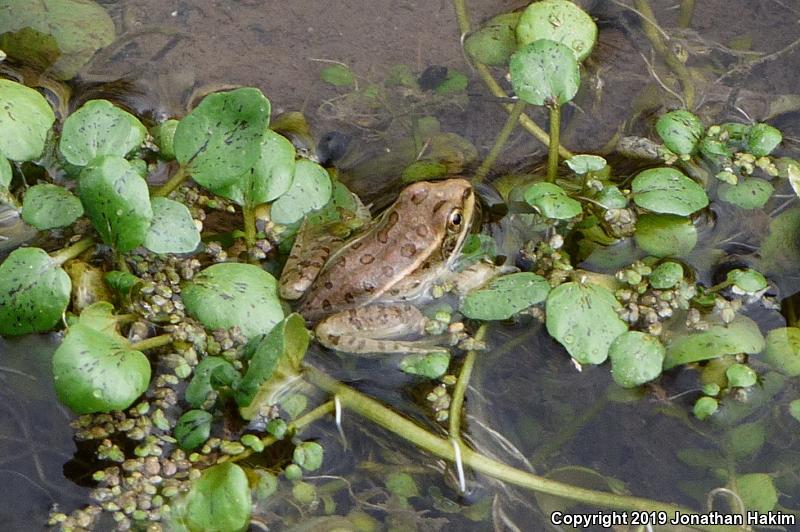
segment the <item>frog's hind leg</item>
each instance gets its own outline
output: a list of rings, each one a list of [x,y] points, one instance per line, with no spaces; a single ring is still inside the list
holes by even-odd
[[[417,308],[409,304],[372,304],[365,306],[340,312],[324,319],[317,326],[315,330],[318,341],[330,349],[351,353],[424,353],[445,349],[436,344],[442,338],[432,338],[421,340],[393,340],[397,337],[422,335],[427,319]]]

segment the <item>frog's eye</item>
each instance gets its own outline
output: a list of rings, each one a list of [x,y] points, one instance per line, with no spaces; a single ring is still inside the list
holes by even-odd
[[[452,231],[458,230],[462,226],[463,220],[462,211],[459,209],[454,209],[450,214],[448,222],[448,228]]]

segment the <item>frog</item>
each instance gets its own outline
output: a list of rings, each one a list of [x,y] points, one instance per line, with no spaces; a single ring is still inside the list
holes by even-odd
[[[431,298],[431,287],[458,278],[458,284],[466,289],[485,282],[488,273],[474,269],[471,273],[477,280],[465,280],[455,271],[459,254],[475,222],[477,208],[475,191],[468,180],[456,177],[434,182],[418,181],[404,188],[391,206],[353,235],[345,238],[332,235],[307,237],[308,229],[303,223],[279,280],[281,298],[296,302],[298,311],[314,329],[316,338],[323,346],[341,352],[362,354],[403,353],[425,353],[444,349],[441,338],[422,338],[427,320],[419,307]],[[419,337],[409,341],[404,337]]]

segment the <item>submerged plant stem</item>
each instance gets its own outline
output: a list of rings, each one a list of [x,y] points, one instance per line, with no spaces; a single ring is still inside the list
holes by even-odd
[[[481,63],[475,63],[473,66],[491,93],[498,98],[508,98],[508,94],[503,89],[494,78],[491,72],[487,66]],[[530,118],[522,112],[519,118],[520,124],[535,137],[544,144],[548,145],[550,140],[549,135]],[[468,14],[466,9],[465,0],[452,0],[456,13],[460,31],[462,35],[467,35],[470,31],[470,26]],[[573,157],[573,153],[562,146],[559,147],[560,156],[566,159]],[[503,105],[510,114],[513,110],[513,105],[508,104]]]
[[[520,116],[526,105],[525,101],[519,100],[514,104],[510,113],[506,121],[489,153],[476,172],[474,178],[474,182],[479,183],[487,176],[489,171],[495,162],[507,140],[519,121]]]
[[[459,375],[458,380],[453,391],[452,396],[449,413],[449,436],[460,444],[461,440],[460,427],[461,429],[462,409],[465,395],[471,376],[477,354],[476,350],[469,350],[466,356]],[[482,342],[486,334],[487,326],[484,322],[479,328],[474,337],[475,341]]]
[[[160,347],[170,344],[173,339],[172,334],[165,334],[145,339],[130,345],[131,349],[139,351],[143,351]]]
[[[689,28],[692,20],[695,6],[695,0],[681,0],[680,11],[678,22],[678,27],[683,28]]]
[[[50,255],[56,264],[61,265],[68,261],[77,257],[85,251],[95,245],[95,240],[91,237],[85,237],[77,242]]]
[[[555,182],[558,170],[559,158],[558,150],[561,124],[561,115],[560,113],[561,107],[556,101],[550,108],[550,124],[549,128],[550,138],[550,142],[548,154],[547,181],[551,183]]]
[[[256,237],[256,229],[255,210],[251,207],[247,205],[242,206],[243,222],[245,240],[248,251],[255,245]]]
[[[172,177],[159,188],[152,192],[151,196],[156,197],[165,197],[180,186],[189,176],[185,169],[185,167],[181,166]]]
[[[671,50],[660,32],[660,28],[656,27],[656,19],[648,0],[634,0],[636,9],[640,12],[643,18],[642,23],[645,35],[651,43],[656,52],[661,56],[669,67],[676,75],[681,85],[687,110],[693,110],[695,99],[695,90],[691,75],[686,65],[679,60]]]
[[[545,478],[515,468],[487,457],[465,446],[461,446],[462,460],[464,465],[497,479],[539,492],[545,493],[599,507],[633,510],[665,512],[672,518],[678,512],[685,514],[695,513],[686,508],[648,499],[586,489]],[[440,437],[428,431],[372,399],[333,379],[322,372],[313,368],[307,368],[306,375],[311,382],[331,394],[339,397],[343,406],[368,419],[419,447],[441,458],[451,461],[455,460],[455,452],[451,441]],[[741,528],[730,526],[697,526],[699,530],[722,532],[742,531]]]

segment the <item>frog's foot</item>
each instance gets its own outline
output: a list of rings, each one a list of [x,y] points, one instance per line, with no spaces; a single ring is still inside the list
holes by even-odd
[[[322,345],[334,350],[351,353],[425,353],[444,349],[438,345],[435,339],[415,340],[393,340],[398,337],[420,335],[424,332],[427,319],[416,307],[408,304],[373,304],[340,312],[323,319],[315,328],[316,337]]]

